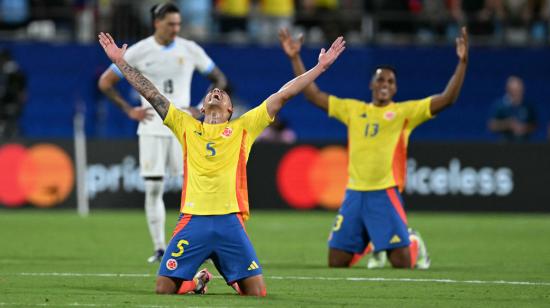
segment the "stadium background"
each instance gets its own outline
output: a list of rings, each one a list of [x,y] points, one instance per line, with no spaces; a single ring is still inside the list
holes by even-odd
[[[109,30],[121,42],[133,43],[148,32],[148,16],[144,13],[150,2],[106,1],[59,1],[56,5],[38,1],[0,1],[3,33],[0,48],[10,51],[27,78],[27,98],[19,120],[19,135],[14,139],[2,138],[0,150],[1,181],[0,202],[6,208],[24,208],[34,205],[51,208],[73,207],[76,199],[73,139],[75,114],[83,115],[88,145],[86,179],[92,208],[141,208],[142,182],[137,173],[136,123],[130,120],[99,92],[96,85],[98,77],[110,63],[94,39],[98,30]],[[545,19],[518,27],[507,19],[492,18],[484,33],[471,17],[472,29],[470,59],[465,83],[458,102],[449,110],[417,129],[412,136],[411,159],[408,172],[411,180],[419,173],[418,181],[409,183],[407,207],[413,209],[505,211],[549,211],[547,202],[521,202],[525,200],[550,197],[544,188],[550,169],[546,128],[550,120],[550,74],[550,51],[547,34],[541,38],[534,35],[535,24],[549,26]],[[389,63],[398,71],[398,92],[395,100],[424,97],[442,90],[453,71],[456,61],[454,45],[448,34],[457,23],[450,17],[443,22],[447,31],[422,26],[422,9],[427,10],[431,1],[423,1],[418,8],[409,1],[395,1],[390,5],[383,1],[297,1],[294,13],[295,31],[306,33],[306,45],[302,52],[307,67],[315,63],[318,50],[335,31],[340,30],[350,39],[345,55],[318,83],[322,89],[339,96],[370,99],[368,84],[374,66]],[[345,183],[345,127],[305,102],[304,96],[298,96],[280,114],[280,120],[296,133],[298,144],[284,146],[258,143],[250,160],[251,196],[254,208],[337,208]],[[245,110],[255,106],[292,76],[290,65],[278,45],[275,33],[257,33],[253,26],[264,13],[261,0],[248,13],[248,28],[243,32],[224,32],[221,26],[224,13],[223,0],[211,8],[205,34],[189,33],[185,10],[183,32],[198,40],[231,81],[233,100]],[[505,82],[509,75],[519,75],[526,84],[526,99],[536,110],[538,128],[527,144],[502,144],[497,136],[486,129],[493,102],[503,95]],[[207,79],[195,76],[192,88],[192,104],[199,103],[207,86]],[[280,176],[283,164],[288,155],[311,163],[298,165],[300,171]],[[44,158],[40,151],[43,143],[60,147],[57,156],[68,156],[60,160]],[[177,209],[178,179],[171,179],[166,204]],[[317,27],[305,27],[303,21],[312,4],[318,6]],[[122,93],[136,104],[138,95],[125,83],[121,84]],[[330,166],[331,173],[315,171],[314,164]],[[268,174],[269,182],[256,186],[254,180]],[[18,12],[26,12],[19,24],[10,20]],[[336,150],[324,155],[322,149],[336,144]],[[33,201],[33,191],[47,201]],[[523,40],[509,30],[523,32]],[[300,187],[289,194],[284,187]],[[301,200],[293,200],[292,193],[303,196]],[[451,12],[452,0],[443,7]],[[183,7],[188,9],[191,2],[181,1]],[[66,171],[62,177],[55,170],[59,168]],[[387,27],[388,22],[406,27]],[[307,151],[307,144],[315,145],[316,149]],[[289,155],[295,148],[301,153]],[[508,189],[497,194],[498,187]],[[467,3],[463,3],[463,9],[467,14]],[[310,195],[322,195],[326,197],[306,197]]]

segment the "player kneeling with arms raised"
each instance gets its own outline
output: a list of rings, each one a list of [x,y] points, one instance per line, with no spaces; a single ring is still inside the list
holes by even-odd
[[[461,36],[456,39],[456,51],[458,62],[455,71],[443,92],[418,100],[411,100],[399,103],[392,101],[397,89],[396,71],[392,67],[382,66],[376,68],[369,85],[372,93],[372,102],[355,99],[337,97],[323,91],[313,82],[304,89],[304,94],[309,101],[346,125],[348,130],[349,165],[348,163],[349,178],[345,198],[337,216],[329,238],[328,265],[332,267],[346,267],[351,266],[370,250],[374,248],[374,254],[368,264],[369,269],[383,267],[387,257],[393,267],[428,269],[431,263],[426,247],[419,233],[409,228],[401,194],[405,185],[407,150],[409,136],[415,128],[450,106],[457,100],[464,81],[468,59],[468,37],[466,28],[462,28]],[[295,74],[300,75],[305,71],[300,52],[302,41],[292,38],[288,30],[284,29],[280,31],[280,43],[291,62]]]
[[[205,116],[202,122],[178,109],[159,93],[152,83],[124,61],[123,56],[126,50],[126,44],[120,49],[110,35],[101,33],[98,38],[107,55],[118,67],[132,86],[151,104],[179,140],[183,148],[184,172],[180,217],[160,266],[155,292],[163,294],[205,293],[207,284],[212,275],[205,269],[196,272],[205,259],[211,258],[220,273],[229,285],[242,295],[265,296],[266,290],[259,261],[244,228],[244,222],[249,216],[247,189],[246,164],[252,144],[261,132],[273,121],[275,116],[288,100],[295,96],[327,69],[337,58],[345,48],[345,42],[342,37],[338,38],[326,52],[322,49],[316,66],[285,84],[280,90],[267,98],[262,104],[229,123],[232,112],[232,104],[228,95],[222,90],[214,89],[205,96],[202,112]]]

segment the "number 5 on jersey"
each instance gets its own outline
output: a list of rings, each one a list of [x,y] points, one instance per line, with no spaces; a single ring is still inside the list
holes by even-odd
[[[212,157],[216,155],[216,149],[213,147],[215,143],[211,142],[208,142],[206,145],[206,150],[210,153],[207,153],[207,157],[208,156]]]

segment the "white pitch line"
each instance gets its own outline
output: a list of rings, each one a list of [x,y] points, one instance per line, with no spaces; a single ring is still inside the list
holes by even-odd
[[[266,279],[279,280],[315,280],[338,281],[375,282],[410,282],[425,283],[470,284],[485,284],[508,285],[539,286],[550,286],[550,282],[515,281],[497,280],[466,280],[444,279],[404,278],[363,277],[322,277],[300,276],[265,276]],[[56,273],[58,272],[46,273],[17,273],[14,275],[27,276],[58,276],[81,277],[154,277],[157,275],[145,274],[101,273]],[[214,278],[223,278],[220,276],[214,276]]]

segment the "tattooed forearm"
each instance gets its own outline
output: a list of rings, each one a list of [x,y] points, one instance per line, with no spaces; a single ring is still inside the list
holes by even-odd
[[[131,66],[124,60],[119,60],[116,64],[130,84],[150,103],[160,116],[164,120],[167,115],[170,103],[155,87],[154,85],[137,70]]]

